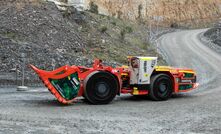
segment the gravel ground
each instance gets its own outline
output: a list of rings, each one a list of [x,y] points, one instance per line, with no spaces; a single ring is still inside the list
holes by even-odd
[[[80,133],[97,134],[102,133],[109,134],[116,133],[135,134],[158,133],[162,134],[167,133],[177,134],[188,133],[215,133],[219,134],[221,131],[221,105],[220,101],[221,93],[220,83],[221,78],[220,76],[221,56],[202,44],[198,39],[198,35],[206,30],[194,30],[192,31],[182,31],[173,33],[169,33],[159,38],[158,43],[165,55],[167,55],[169,63],[174,66],[185,66],[193,68],[198,72],[199,80],[201,85],[199,89],[189,93],[173,96],[173,98],[167,101],[159,102],[135,98],[128,95],[117,97],[110,105],[90,105],[84,102],[84,100],[80,98],[76,104],[66,106],[60,105],[47,90],[42,88],[34,89],[30,89],[24,92],[18,92],[13,88],[0,88],[0,133],[6,134],[9,133],[16,133],[20,134],[33,133],[39,134],[40,133],[72,133],[76,134]]]

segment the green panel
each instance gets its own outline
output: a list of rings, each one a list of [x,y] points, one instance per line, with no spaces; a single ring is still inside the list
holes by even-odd
[[[60,94],[61,96],[67,100],[71,100],[75,98],[76,97],[77,97],[79,89],[80,89],[80,83],[78,75],[78,73],[73,73],[75,74],[72,74],[64,78],[60,79],[49,79],[52,84],[55,88]]]
[[[192,86],[194,85],[189,84],[187,85],[181,85],[179,86],[179,90],[186,90],[194,87]]]
[[[192,73],[185,73],[184,79],[185,78],[191,78],[195,75]]]

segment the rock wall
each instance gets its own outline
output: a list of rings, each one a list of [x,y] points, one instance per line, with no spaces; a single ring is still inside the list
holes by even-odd
[[[44,0],[47,1],[52,1],[59,5],[64,5],[60,3],[62,3],[75,6],[78,10],[85,10],[90,8],[90,3],[93,2],[98,6],[99,13],[116,17],[133,21],[140,21],[151,24],[155,24],[166,26],[176,25],[187,26],[192,25],[196,26],[210,22],[214,22],[216,20],[221,17],[221,0]],[[13,2],[16,1],[21,3],[28,2],[35,2],[40,0],[8,0]]]
[[[221,17],[221,0],[85,0],[86,7],[89,8],[89,2],[93,2],[98,5],[100,13],[117,17],[130,20],[137,20],[147,22],[152,22],[150,23],[155,24],[159,23],[159,25],[170,26],[173,24],[183,25],[194,24],[200,24],[210,22],[216,20],[220,17]]]

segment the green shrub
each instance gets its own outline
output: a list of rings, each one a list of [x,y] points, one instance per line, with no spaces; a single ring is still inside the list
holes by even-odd
[[[127,27],[126,25],[125,30],[127,33],[132,33],[133,31],[132,27],[128,26]]]
[[[118,19],[122,19],[123,12],[119,11],[117,11],[117,17]]]
[[[171,24],[170,27],[173,28],[178,28],[180,26],[175,22]]]
[[[148,43],[142,43],[142,44],[141,48],[145,50],[149,49],[148,48]]]
[[[90,2],[90,7],[89,11],[93,13],[98,14],[98,7],[94,2]]]
[[[101,26],[100,28],[100,32],[104,33],[109,29],[105,26]]]
[[[133,32],[133,31],[132,27],[128,26],[124,27],[120,32],[120,36],[121,40],[124,40],[125,39],[125,35]]]
[[[63,11],[63,16],[64,18],[68,18],[71,14],[70,10],[67,9]]]
[[[117,25],[115,21],[112,21],[111,24],[115,26]]]
[[[120,36],[121,40],[124,40],[125,39],[125,35],[126,33],[125,29],[122,29],[120,32]]]
[[[142,12],[143,6],[140,4],[138,7],[138,19],[140,20],[142,17]]]

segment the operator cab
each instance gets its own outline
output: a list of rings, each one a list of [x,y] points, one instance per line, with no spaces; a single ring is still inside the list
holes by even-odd
[[[152,72],[153,74],[154,69],[157,64],[157,57],[146,57],[133,56],[129,57],[128,58],[128,64],[130,72],[130,85],[145,85],[150,84],[150,79]]]

